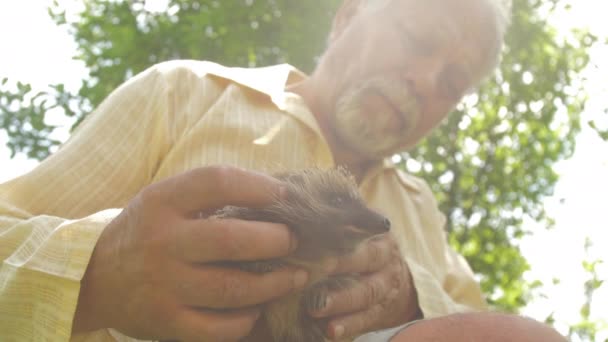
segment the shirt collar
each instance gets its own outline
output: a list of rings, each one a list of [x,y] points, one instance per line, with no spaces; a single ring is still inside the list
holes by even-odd
[[[398,179],[399,182],[407,189],[413,192],[417,193],[421,192],[421,188],[419,182],[412,176],[400,169],[392,162],[390,158],[385,158],[384,160],[380,161],[375,165],[370,168],[366,174],[361,184],[362,186],[366,183],[372,181],[374,178],[379,177],[383,174],[391,174]]]
[[[285,87],[305,79],[307,76],[296,68],[288,64],[282,64],[265,67],[257,68],[226,67],[212,62],[208,62],[206,73],[232,81],[263,94],[267,95],[278,108],[291,114],[303,122],[319,135],[324,142],[324,138],[314,117],[300,97],[295,94],[286,92]],[[385,172],[394,173],[404,187],[416,192],[420,192],[420,187],[416,180],[402,172],[395,166],[389,158],[385,158],[382,162],[380,162],[369,170],[364,178],[366,180],[370,180]]]
[[[284,109],[287,95],[285,91],[286,86],[300,81],[308,77],[296,68],[288,64],[282,64],[264,67],[256,68],[226,67],[212,62],[205,62],[206,66],[205,71],[209,74],[229,80],[268,96],[272,99],[273,103],[280,109]]]
[[[239,84],[269,97],[275,106],[281,110],[293,116],[304,123],[315,132],[324,140],[323,136],[316,120],[313,115],[308,109],[302,98],[295,94],[285,91],[286,86],[294,84],[305,79],[307,76],[296,68],[288,64],[280,64],[266,67],[254,68],[226,67],[216,63],[210,62],[204,62],[206,67],[204,69],[207,74],[226,79]]]

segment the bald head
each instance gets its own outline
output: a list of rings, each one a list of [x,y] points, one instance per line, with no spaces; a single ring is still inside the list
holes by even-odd
[[[419,13],[404,13],[404,20],[410,21],[415,17],[414,26],[418,20],[424,21],[425,14],[431,13],[435,16],[442,16],[443,20],[434,22],[436,35],[443,35],[446,39],[463,38],[461,37],[452,37],[457,33],[467,35],[469,39],[478,40],[480,51],[483,55],[481,61],[477,66],[478,75],[476,81],[480,80],[497,66],[505,35],[510,22],[511,0],[427,0],[423,1],[409,0],[345,0],[335,20],[339,21],[338,16],[344,15],[350,19],[355,16],[377,11],[395,1],[412,2],[411,10]],[[342,28],[335,24],[330,37],[335,37],[346,24]]]

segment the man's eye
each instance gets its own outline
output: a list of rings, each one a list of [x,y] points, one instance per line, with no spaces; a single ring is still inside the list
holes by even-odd
[[[457,101],[461,98],[465,90],[467,82],[467,77],[463,71],[456,67],[448,67],[442,71],[440,78],[440,84],[442,95],[446,97],[447,99]]]

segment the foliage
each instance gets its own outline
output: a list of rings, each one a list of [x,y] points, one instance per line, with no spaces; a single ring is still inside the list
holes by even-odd
[[[568,337],[571,339],[576,336],[579,340],[590,341],[596,341],[596,334],[601,329],[608,330],[608,321],[604,320],[593,320],[591,316],[593,300],[593,296],[595,293],[602,285],[605,280],[600,278],[597,268],[603,261],[598,259],[592,260],[583,260],[582,265],[589,277],[584,283],[585,301],[581,307],[580,312],[581,320],[570,327]],[[591,240],[587,236],[585,243],[585,250],[587,254],[587,258],[589,258],[589,251],[592,244]]]
[[[5,130],[9,138],[7,145],[11,151],[11,158],[18,152],[24,152],[29,158],[41,160],[46,157],[54,147],[60,144],[59,140],[53,138],[52,134],[56,127],[45,123],[45,116],[59,108],[66,117],[73,117],[77,114],[72,107],[74,103],[88,102],[86,98],[77,98],[65,90],[62,84],[50,86],[51,90],[34,92],[30,85],[17,82],[11,90],[5,77],[0,84],[0,127]]]
[[[588,122],[589,126],[597,132],[601,139],[608,141],[608,129],[603,130],[599,128],[595,121],[592,121]],[[605,114],[608,114],[608,110],[607,111],[606,109]]]
[[[77,94],[68,93],[61,85],[54,85],[47,91],[35,94],[38,104],[30,103],[27,97],[29,89],[25,84],[15,91],[6,82],[0,86],[0,103],[7,103],[2,109],[2,126],[9,133],[11,154],[22,152],[33,158],[43,159],[59,141],[44,139],[54,128],[44,124],[44,114],[56,107],[63,109],[68,116],[76,118],[74,127],[115,88],[130,77],[157,62],[175,59],[203,59],[236,66],[261,66],[287,62],[296,65],[306,72],[312,70],[317,55],[323,50],[331,19],[339,0],[317,2],[285,0],[194,1],[188,0],[169,0],[167,11],[155,11],[148,8],[144,0],[124,1],[83,0],[84,11],[74,21],[56,0],[48,12],[58,25],[68,25],[79,47],[77,58],[84,62],[89,71],[89,77],[84,80]]]
[[[575,32],[576,44],[559,38],[545,19],[560,0],[514,0],[513,25],[508,37],[501,69],[472,96],[467,99],[432,136],[414,150],[404,154],[403,166],[429,181],[447,217],[451,243],[466,257],[480,276],[483,289],[496,308],[514,312],[528,300],[531,292],[539,283],[527,283],[520,277],[529,267],[516,245],[525,233],[521,221],[527,216],[552,226],[542,207],[542,198],[551,193],[557,177],[551,165],[572,154],[585,98],[578,94],[573,82],[588,60],[586,49],[595,39],[584,32]],[[215,61],[226,65],[257,66],[288,62],[310,72],[324,46],[331,15],[340,0],[322,1],[268,0],[206,1],[170,0],[167,11],[151,11],[142,0],[120,1],[87,0],[78,20],[71,20],[58,3],[48,11],[57,23],[69,27],[79,47],[77,58],[84,61],[90,73],[77,94],[68,93],[59,85],[28,100],[28,87],[22,84],[16,92],[4,84],[0,90],[0,101],[3,118],[2,127],[9,132],[11,150],[41,160],[58,141],[44,139],[54,129],[43,124],[46,111],[55,107],[62,108],[78,122],[106,97],[108,93],[126,79],[156,62],[172,59],[201,59]]]
[[[574,139],[580,128],[580,117],[585,99],[574,85],[577,75],[589,61],[585,49],[596,40],[584,32],[574,32],[578,45],[557,38],[555,31],[540,13],[552,11],[559,1],[514,0],[513,5],[513,17],[500,70],[473,95],[463,102],[442,126],[414,151],[405,155],[405,166],[429,181],[439,200],[441,208],[449,216],[448,227],[452,244],[469,260],[474,270],[482,275],[481,284],[491,303],[498,309],[514,311],[525,303],[538,283],[527,284],[521,277],[529,266],[518,250],[517,241],[527,233],[521,226],[526,215],[551,227],[553,221],[545,214],[541,199],[551,194],[558,177],[552,167],[555,162],[571,155],[574,149]]]
[[[601,121],[599,117],[595,120],[591,120],[587,123],[592,129],[596,131],[600,138],[604,140],[604,141],[608,141],[608,108],[605,108],[601,114],[604,118]],[[604,46],[608,46],[608,37],[603,40]],[[604,87],[604,92],[608,92],[608,88]]]

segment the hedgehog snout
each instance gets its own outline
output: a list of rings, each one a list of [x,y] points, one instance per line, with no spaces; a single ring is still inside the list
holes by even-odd
[[[385,217],[382,223],[383,226],[385,231],[386,232],[390,231],[391,225],[391,223],[389,219]]]
[[[369,209],[363,214],[359,223],[361,229],[367,230],[371,233],[376,234],[380,234],[385,233],[389,231],[391,227],[391,223],[389,219],[373,210]]]

